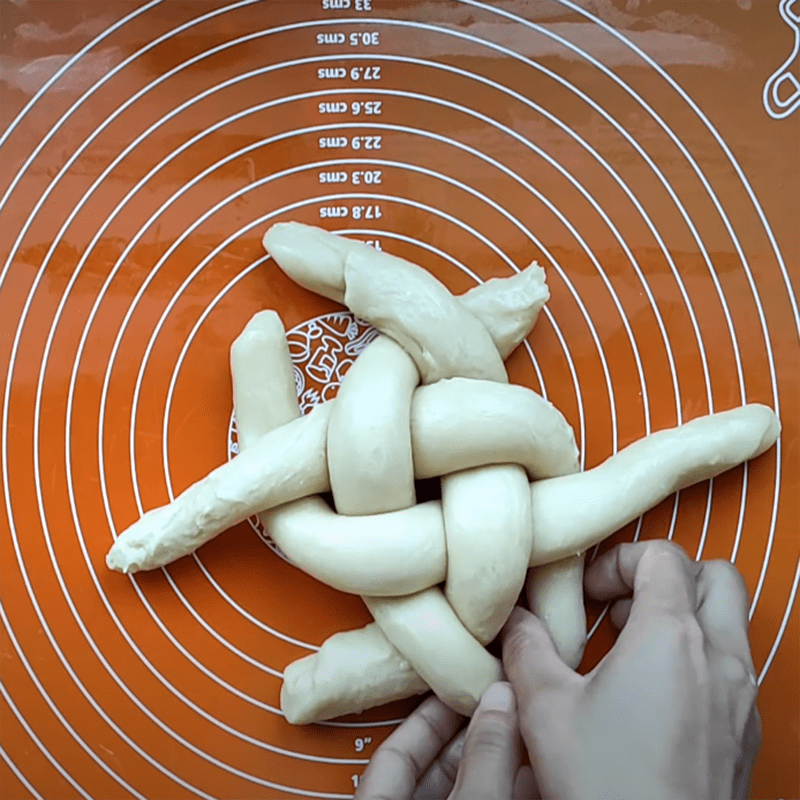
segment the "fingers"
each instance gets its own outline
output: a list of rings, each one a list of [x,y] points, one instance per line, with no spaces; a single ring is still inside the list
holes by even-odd
[[[406,800],[411,797],[419,780],[446,744],[453,738],[463,718],[435,697],[430,697],[423,702],[382,744],[375,753],[360,780],[354,800]]]
[[[612,622],[616,628],[621,630],[627,622],[633,601],[632,598],[625,598],[615,602],[611,607],[610,616]]]
[[[514,800],[540,800],[540,796],[533,771],[529,764],[519,768],[515,781],[512,796]]]
[[[515,606],[502,632],[503,665],[516,697],[523,736],[527,739],[526,731],[532,720],[544,716],[549,718],[559,713],[561,695],[564,689],[576,690],[583,683],[583,679],[569,668],[561,659],[545,626],[532,613]]]
[[[521,759],[521,747],[515,699],[510,685],[505,682],[497,682],[490,685],[484,693],[467,730],[463,754],[450,800],[512,800],[512,794]]]
[[[608,600],[633,593],[633,601],[629,616],[637,616],[655,611],[678,616],[689,614],[693,616],[696,608],[696,593],[695,578],[697,566],[677,544],[663,540],[621,544],[601,556],[586,569],[585,584],[588,595],[599,600]]]
[[[749,620],[749,596],[743,577],[732,563],[724,560],[716,560],[701,563],[698,570],[697,587],[698,606],[697,617],[709,642],[715,649],[738,658],[754,673],[754,669],[748,636]]]
[[[640,610],[658,608],[675,614],[688,613],[695,615],[707,642],[714,650],[733,656],[754,672],[748,636],[749,597],[744,580],[736,568],[728,561],[692,562],[676,544],[665,541],[650,541],[619,545],[601,556],[587,568],[585,578],[586,592],[595,599],[606,600],[623,597],[612,606],[610,614],[613,624],[620,629],[625,626],[635,605]],[[623,598],[633,591],[634,598]]]
[[[760,716],[757,707],[753,705],[745,730],[739,759],[736,764],[734,773],[733,800],[745,800],[749,795],[752,769],[762,744],[762,728]]]
[[[413,800],[431,800],[431,798],[446,798],[453,788],[463,754],[467,731],[465,727],[445,746],[433,763],[420,780],[413,795]]]

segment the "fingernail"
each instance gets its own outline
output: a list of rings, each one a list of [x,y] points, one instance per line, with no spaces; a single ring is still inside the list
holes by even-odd
[[[511,711],[515,705],[515,700],[513,692],[508,682],[497,682],[490,685],[483,694],[478,707],[483,710],[493,710],[505,712]]]

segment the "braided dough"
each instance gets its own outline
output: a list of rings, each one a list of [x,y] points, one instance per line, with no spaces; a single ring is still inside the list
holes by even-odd
[[[680,488],[711,477],[768,449],[781,430],[773,411],[756,404],[701,418],[636,442],[593,470],[578,474],[578,454],[571,428],[552,405],[525,387],[508,385],[502,361],[530,331],[548,295],[543,272],[536,264],[512,278],[490,281],[456,299],[433,277],[413,264],[315,228],[292,223],[272,226],[263,242],[279,266],[299,284],[348,306],[383,333],[363,351],[345,377],[337,397],[300,418],[284,327],[274,311],[257,314],[231,348],[231,367],[241,454],[190,488],[168,506],[147,513],[119,537],[106,558],[109,567],[127,572],[160,566],[192,550],[230,526],[258,512],[275,541],[298,567],[336,588],[361,595],[376,621],[361,629],[335,634],[315,653],[286,667],[280,705],[290,723],[327,719],[433,689],[446,703],[470,715],[487,685],[502,676],[501,664],[483,648],[498,632],[524,587],[532,610],[546,623],[565,662],[578,666],[587,634],[582,591],[583,552]],[[414,479],[442,476],[442,500],[415,505]],[[336,511],[316,495],[332,489]]]

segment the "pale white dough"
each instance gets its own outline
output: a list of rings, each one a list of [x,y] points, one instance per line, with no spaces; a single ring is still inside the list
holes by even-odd
[[[698,418],[681,426],[654,433],[630,445],[597,467],[583,473],[534,482],[531,487],[534,536],[530,566],[535,566],[581,552],[605,538],[656,505],[669,495],[692,484],[714,477],[731,468],[764,452],[775,443],[780,432],[780,423],[771,409],[758,403]]]
[[[523,466],[531,479],[559,476],[577,471],[579,464],[579,454],[572,429],[558,410],[550,403],[527,387],[463,378],[452,378],[418,388],[413,397],[411,409],[411,432],[415,473],[418,478],[432,477],[487,464],[517,464]]]
[[[345,264],[345,303],[355,315],[369,322],[398,342],[414,361],[426,385],[443,378],[458,376],[483,378],[507,383],[504,364],[485,326],[455,298],[440,281],[423,269],[402,259],[374,251],[354,251],[348,254]]]
[[[303,418],[297,419],[261,437],[232,461],[222,465],[184,491],[170,504],[147,513],[119,536],[106,558],[107,567],[124,572],[132,572],[161,566],[193,551],[224,530],[244,520],[257,510],[276,506],[309,494],[325,491],[329,485],[325,455],[325,439],[331,408],[323,404]]]
[[[447,560],[447,602],[437,588],[404,597],[364,597],[367,604],[385,635],[413,665],[438,696],[452,707],[469,714],[486,687],[487,667],[495,662],[480,645],[493,638],[510,612],[523,585],[531,544],[530,489],[524,469],[516,465],[490,465],[448,475],[442,480]],[[439,281],[422,269],[399,258],[382,254],[378,270],[374,253],[350,252],[345,263],[346,304],[353,312],[396,340],[414,361],[426,385],[450,376],[484,378],[507,383],[505,368],[489,333],[481,322],[461,305]],[[409,418],[396,413],[393,428],[384,428],[383,439],[367,443],[366,447],[391,447],[395,439],[409,431]],[[375,501],[380,502],[380,487],[404,478],[385,471],[375,477]],[[370,378],[379,383],[381,374],[394,368],[389,360],[376,361]],[[367,377],[350,374],[345,377],[343,389],[351,382],[354,397]],[[458,660],[458,678],[441,667],[447,657]],[[366,496],[354,513],[373,512],[372,499]],[[351,447],[345,452],[352,463],[361,459],[359,448]],[[441,612],[435,626],[429,620],[437,608]],[[358,424],[356,413],[347,415],[355,428]],[[448,498],[457,506],[448,514]],[[449,657],[442,656],[442,649],[450,649]],[[419,619],[427,613],[427,626]]]
[[[342,421],[336,442],[328,436],[328,459],[342,464],[339,489],[347,499],[350,514],[371,515],[387,505],[381,494],[393,494],[393,484],[410,489],[413,485],[413,467],[410,462],[401,464],[399,474],[382,461],[371,457],[373,450],[384,452],[395,448],[398,442],[409,440],[411,395],[419,378],[416,367],[411,373],[405,361],[409,357],[395,342],[388,343],[359,370],[357,363],[344,377],[335,412]],[[487,655],[458,619],[437,589],[400,597],[385,598],[385,587],[377,596],[365,596],[364,600],[389,641],[407,658],[439,697],[449,704],[456,703],[468,708],[476,698],[466,697],[460,687],[465,675],[468,694],[476,692],[475,685],[486,675]],[[458,654],[461,673],[457,679],[443,677],[438,665],[442,643],[461,648]],[[421,605],[447,611],[439,617],[436,629],[419,628],[413,638],[408,635],[408,630],[418,626]],[[378,411],[365,405],[362,398],[371,399],[371,386],[392,386],[395,393]],[[521,478],[519,505],[530,506],[530,491],[524,471],[518,467],[494,467],[482,467],[474,472],[516,470]],[[528,547],[517,553],[521,574],[515,597],[521,586],[530,549],[530,522],[528,518]],[[359,464],[366,458],[372,467],[368,492],[358,485],[364,478]],[[399,260],[384,259],[381,277],[386,280],[387,271],[398,269]],[[424,324],[420,324],[422,346],[435,344]],[[389,558],[381,557],[378,563],[389,567],[398,556],[394,550]],[[515,535],[502,526],[495,531],[501,540]],[[362,418],[366,419],[371,435],[365,438],[360,433]],[[413,282],[421,271],[414,266],[404,278]],[[353,280],[346,266],[347,292],[359,280]],[[433,294],[440,288],[451,304],[455,302],[446,290],[436,282]],[[472,477],[471,488],[480,492],[483,482]],[[396,376],[405,367],[406,379],[399,387]],[[499,358],[493,344],[489,341],[491,352],[488,362]],[[386,288],[382,279],[381,289],[375,296],[383,297]],[[498,486],[490,481],[485,488],[490,492]],[[498,578],[505,579],[512,570],[505,569]],[[417,298],[427,296],[418,286]],[[494,590],[504,592],[501,580]],[[381,424],[369,425],[377,415]],[[410,546],[405,555],[414,558]],[[449,561],[453,560],[453,550],[449,549]],[[473,540],[477,531],[470,527]],[[461,584],[456,579],[457,595]],[[351,305],[356,314],[364,314]],[[418,319],[424,323],[424,311]],[[486,685],[478,690],[478,699]],[[516,526],[525,523],[517,519]],[[457,475],[446,480],[457,480]]]
[[[359,591],[384,590],[415,592],[420,576],[428,575],[432,583],[443,579],[446,566],[441,512],[437,504],[423,504],[406,509],[402,515],[388,514],[348,518],[334,513],[321,498],[312,495],[261,514],[273,539],[298,566],[335,587]],[[297,725],[336,717],[426,691],[428,686],[386,638],[374,622],[361,629],[336,634],[325,641],[317,653],[290,664],[285,670],[280,705],[287,719]],[[257,324],[253,322],[248,327],[238,343],[238,358],[231,360],[235,395],[240,400],[236,410],[246,426],[244,441],[249,442],[300,412],[295,393],[260,391],[254,382],[262,364],[269,363],[275,383],[286,385],[292,380],[292,366],[288,350],[277,346],[270,352],[259,352],[259,336],[245,336]],[[403,575],[385,574],[381,564],[394,568],[400,563],[407,568],[405,585],[400,587]],[[391,354],[395,344],[390,342],[388,348],[378,347],[377,353]],[[341,576],[348,576],[348,586],[340,586]],[[356,545],[365,544],[373,550],[365,551]]]
[[[437,502],[420,503],[401,511],[371,515],[345,516],[337,514],[319,497],[308,497],[262,513],[261,517],[274,541],[299,568],[321,581],[342,591],[358,594],[401,595],[424,589],[443,581],[447,568],[441,507]]]
[[[274,224],[265,234],[262,241],[263,246],[283,271],[298,284],[318,294],[344,304],[344,264],[346,256],[352,249],[369,248],[365,243],[340,237],[319,228],[294,222]]]
[[[507,278],[493,278],[471,289],[459,298],[460,302],[480,320],[489,332],[503,360],[521,343],[533,328],[539,313],[549,298],[549,292],[544,269],[533,261],[525,270]]]
[[[529,569],[526,581],[526,592],[529,608],[546,626],[563,661],[573,669],[577,668],[582,659],[587,637],[586,618],[583,587],[584,559],[585,554],[581,553],[564,559]]]
[[[263,246],[283,271],[298,284],[316,293],[345,305],[345,262],[348,255],[354,252],[361,253],[377,273],[384,269],[393,257],[373,249],[361,242],[344,238],[320,228],[296,223],[277,223],[270,228],[263,238]],[[534,262],[522,272],[505,278],[495,278],[473,288],[459,298],[465,309],[479,319],[490,335],[503,360],[529,334],[541,309],[549,297],[544,270]]]
[[[592,526],[588,532],[574,526],[569,528],[570,540],[559,541],[559,530],[566,530],[558,520],[570,514],[572,499],[561,490],[565,477],[535,482],[532,487],[542,487],[536,498],[552,528],[540,528],[534,511],[534,537],[539,536],[542,541],[532,547],[537,563],[546,564],[560,558],[564,561],[541,573],[542,579],[534,586],[539,598],[529,596],[529,600],[549,622],[550,630],[563,657],[570,664],[579,662],[585,637],[585,612],[579,599],[582,593],[582,581],[577,575],[583,564],[583,557],[574,555],[605,539],[617,529],[607,526],[624,524],[631,519],[605,516],[606,527]],[[779,425],[773,412],[765,407],[748,406],[701,419],[691,432],[692,439],[701,427],[702,437],[695,443],[693,456],[685,467],[690,471],[671,475],[675,489],[686,483],[689,473],[699,480],[716,475],[738,462],[730,459],[746,460],[761,453],[774,443],[779,431]],[[573,496],[579,500],[582,496],[579,479],[587,479],[603,497],[602,507],[624,505],[629,484],[611,475],[597,486],[591,472],[573,476],[579,485]],[[635,444],[642,445],[654,440],[650,460],[656,464],[665,456],[667,464],[681,450],[685,437],[684,429],[676,427]],[[359,695],[359,704],[349,707],[344,700],[335,708],[339,714],[381,704],[397,697],[394,693],[381,694],[380,686],[391,687],[394,692],[404,673],[399,671],[393,676],[383,671],[371,690],[369,705],[361,705],[363,697]],[[342,691],[352,692],[359,673],[358,668],[347,669],[348,658],[358,663],[358,653],[339,651],[338,656]],[[743,444],[733,448],[719,447],[719,437],[737,436]],[[460,635],[464,628],[455,626],[447,629],[450,634]],[[659,503],[661,494],[655,494],[648,502]],[[406,618],[401,614],[394,625],[401,626]],[[306,660],[311,668],[317,656],[309,656]],[[566,613],[558,618],[559,607]],[[720,448],[726,453],[720,461]],[[389,662],[383,662],[383,669],[388,669]],[[608,461],[620,458],[622,452]],[[703,443],[705,435],[711,436]],[[390,606],[379,603],[381,608]]]
[[[428,686],[409,663],[388,641],[376,623],[371,623],[363,628],[334,634],[325,641],[318,652],[291,663],[284,672],[280,701],[282,710],[288,721],[294,724],[308,724],[362,711],[373,707],[428,691]]]
[[[647,485],[631,484],[625,477],[630,447],[609,459],[604,465],[584,473],[533,482],[531,492],[534,534],[530,563],[531,567],[581,552],[598,543],[679,488],[716,475],[768,449],[777,438],[780,427],[774,413],[768,407],[751,405],[695,420],[689,434],[694,443],[684,451],[685,433],[682,427],[662,431],[634,444],[644,448],[641,478],[652,481]],[[180,497],[171,504],[148,512],[121,535],[107,556],[108,567],[127,572],[159,567],[187,554],[229,526],[266,507],[281,494],[296,497],[329,490],[324,450],[330,402],[292,423],[289,432],[282,427],[257,442],[258,452],[241,463],[243,454],[214,471],[225,476],[224,484],[235,488],[241,505],[237,514],[226,513],[224,496],[213,501],[221,510],[215,514],[201,513],[196,496]],[[292,451],[298,454],[293,475],[281,469],[281,454],[289,461]],[[728,432],[740,438],[733,449],[723,441]],[[435,552],[444,551],[444,536],[431,544]],[[434,507],[441,519],[441,505],[435,502]],[[260,453],[265,451],[273,453],[266,461]],[[274,476],[262,484],[260,475]]]
[[[413,392],[419,382],[419,373],[413,361],[397,343],[385,336],[378,336],[358,357],[347,373],[340,387],[329,424],[327,442],[327,460],[335,506],[338,513],[348,515],[388,512],[410,507],[415,503],[414,472],[409,419]]]
[[[442,499],[448,559],[445,595],[455,613],[470,633],[484,646],[493,640],[513,609],[524,583],[530,554],[533,530],[530,502],[530,487],[524,470],[516,465],[507,464],[482,467],[449,475],[442,479]]]
[[[387,637],[408,660],[422,678],[448,706],[462,714],[471,716],[482,694],[491,683],[503,679],[502,666],[461,624],[439,588],[432,588],[413,595],[395,598],[364,598],[368,608]]]
[[[540,476],[558,474],[578,458],[572,432],[557,409],[527,388],[466,379],[453,379],[417,389],[412,398],[410,426],[416,478],[433,477],[497,460],[524,464],[530,473]],[[274,326],[276,320],[259,315],[237,340],[232,358],[237,416],[242,450],[247,449],[247,430],[258,444],[259,456],[238,457],[218,467],[213,480],[236,486],[243,519],[282,502],[284,498],[304,496],[308,485],[317,486],[316,491],[329,491],[327,448],[328,416],[335,411],[337,400],[327,402],[310,416],[296,419],[299,409],[294,391],[294,378],[288,351],[281,347],[267,355],[263,349],[266,327]],[[189,498],[178,497],[174,504],[150,511],[120,536],[110,555],[112,568],[130,572],[159,567],[186,555],[228,527],[226,515],[210,515],[203,521],[202,542],[196,531],[197,496],[188,507]],[[284,470],[279,462],[253,465],[268,448],[272,458],[283,458],[281,447],[299,447],[303,441],[322,448],[321,453],[302,452],[297,463]],[[273,431],[266,445],[259,437],[286,422],[293,422],[286,432]],[[269,386],[259,381],[265,367],[258,365],[261,358],[272,376]],[[284,480],[280,493],[267,491],[275,480]],[[389,467],[402,461],[389,458]]]
[[[240,450],[244,449],[262,435],[300,416],[293,373],[283,377],[283,364],[288,361],[291,366],[291,358],[282,321],[275,311],[268,310],[257,313],[250,321],[231,347],[230,358],[231,373],[240,376],[234,383],[234,406],[236,410],[237,428]],[[285,409],[275,418],[277,409]]]
[[[362,594],[377,623],[330,637],[318,652],[287,667],[280,702],[289,722],[311,722],[357,711],[431,689],[460,713],[471,714],[486,686],[502,677],[501,665],[481,646],[496,635],[517,599],[529,563],[527,590],[530,607],[547,625],[563,659],[575,667],[581,659],[587,631],[582,591],[583,551],[679,489],[717,474],[768,449],[781,431],[773,411],[754,405],[704,418],[635,443],[590,472],[576,475],[578,453],[571,429],[557,410],[529,390],[509,386],[502,361],[529,332],[548,295],[543,270],[535,264],[512,278],[491,281],[456,299],[424,268],[319,229],[293,223],[272,226],[263,244],[286,273],[301,285],[347,306],[385,333],[362,354],[345,378],[338,397],[300,420],[293,371],[281,319],[273,311],[255,315],[230,350],[241,454],[181,494],[171,505],[150,512],[120,536],[106,559],[110,567],[126,571],[156,567],[194,550],[214,535],[258,510],[279,547],[302,569],[336,588]],[[443,476],[443,501],[414,506],[413,477]],[[316,494],[332,487],[338,516]],[[414,391],[420,378],[429,385]],[[445,580],[445,594],[435,585]]]

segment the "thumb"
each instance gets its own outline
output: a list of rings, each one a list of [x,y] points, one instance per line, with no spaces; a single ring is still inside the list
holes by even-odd
[[[515,607],[502,631],[502,652],[504,669],[516,697],[521,728],[526,740],[532,724],[544,725],[564,708],[565,703],[571,700],[583,685],[584,679],[563,662],[545,625],[535,616],[521,607]]]

